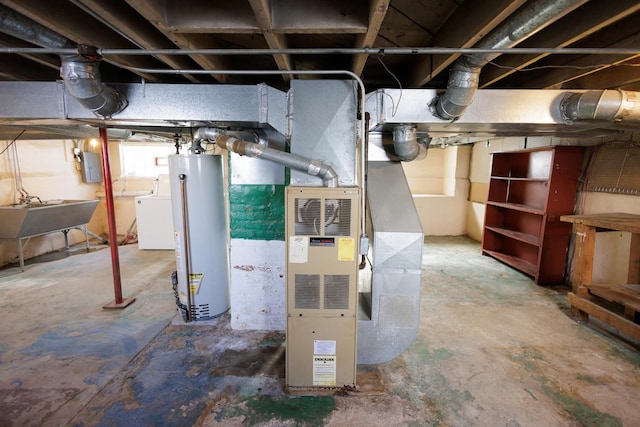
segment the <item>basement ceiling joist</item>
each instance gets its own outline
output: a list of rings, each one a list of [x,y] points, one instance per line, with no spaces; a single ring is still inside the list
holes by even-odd
[[[107,2],[95,0],[2,0],[2,4],[78,44],[89,44],[101,48],[159,49],[258,48],[276,49],[299,48],[351,48],[436,47],[467,48],[476,46],[488,34],[534,0],[371,0],[367,2],[352,0],[241,0],[234,1],[162,0],[114,0]],[[297,55],[279,52],[272,55],[253,56],[191,55],[107,56],[105,60],[114,64],[105,75],[114,83],[142,81],[169,83],[255,83],[260,80],[283,89],[292,76],[229,76],[217,74],[158,74],[129,71],[117,66],[173,70],[196,69],[209,70],[232,69],[349,69],[362,77],[368,91],[382,87],[427,88],[443,89],[446,84],[448,69],[459,54],[439,55],[373,55],[369,54]],[[573,56],[554,54],[521,55],[504,54],[484,69],[481,76],[482,88],[629,88],[640,84],[640,73],[632,55],[583,55]],[[550,23],[518,46],[539,48],[580,47],[598,48],[637,47],[640,39],[640,1],[624,0],[576,1],[572,10],[560,19]],[[48,80],[53,72],[45,69],[57,66],[55,56],[5,54],[0,62],[0,80]],[[25,47],[4,35],[0,40],[0,46]],[[608,70],[608,64],[617,64],[614,70]]]

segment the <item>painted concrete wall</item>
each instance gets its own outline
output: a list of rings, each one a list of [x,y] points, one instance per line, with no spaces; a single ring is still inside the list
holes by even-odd
[[[17,140],[18,164],[23,187],[31,196],[37,196],[44,201],[57,199],[94,200],[98,185],[83,183],[77,163],[73,156],[73,142],[69,140],[39,140],[35,141]],[[0,205],[16,204],[19,196],[16,192],[16,173],[13,155],[13,148],[8,148],[0,157]],[[25,259],[65,247],[63,233],[53,233],[31,239],[24,251]],[[18,261],[18,245],[16,240],[0,240],[0,266]],[[103,231],[97,210],[88,226],[89,230],[98,234]],[[84,233],[73,229],[69,234],[69,242],[73,244],[84,240]],[[1,152],[11,141],[3,141],[0,145]]]
[[[17,140],[19,166],[22,176],[23,187],[33,196],[38,196],[43,200],[59,199],[100,200],[95,212],[88,226],[88,230],[98,235],[108,235],[108,227],[103,183],[83,183],[79,167],[73,156],[74,141],[70,140],[37,140],[33,141]],[[110,141],[109,145],[117,232],[120,239],[124,237],[135,219],[135,196],[149,194],[154,190],[155,178],[134,178],[122,179],[121,174],[119,147],[119,141]],[[0,205],[11,204],[17,202],[16,184],[11,147],[0,156]],[[33,238],[28,244],[24,252],[26,259],[63,248],[65,239],[61,232]],[[0,265],[16,262],[18,258],[18,249],[17,242],[12,240],[0,240]],[[82,232],[76,230],[69,233],[69,240],[71,244],[83,241],[85,237]],[[88,144],[81,143],[85,149],[99,153],[101,147],[89,148]],[[11,141],[0,144],[0,151]]]
[[[231,328],[239,330],[284,330],[286,318],[285,311],[285,216],[284,185],[268,184],[230,184],[229,190],[230,232],[230,280]]]
[[[426,159],[418,161],[402,163],[422,225],[425,235],[463,235],[467,233],[467,203],[469,191],[469,167],[471,152],[471,146],[455,146],[443,149],[439,148],[430,149]]]
[[[155,179],[151,178],[125,178],[121,177],[121,163],[119,145],[119,141],[109,141],[109,150],[111,170],[117,233],[120,239],[124,237],[136,218],[135,203],[135,197],[138,196],[151,194],[155,185]],[[100,185],[95,194],[95,198],[100,200],[96,214],[98,220],[100,224],[102,233],[108,234],[107,211],[103,184]]]

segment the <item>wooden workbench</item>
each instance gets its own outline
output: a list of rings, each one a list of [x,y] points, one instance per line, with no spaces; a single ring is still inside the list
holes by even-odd
[[[561,221],[573,223],[574,243],[572,290],[568,295],[568,300],[572,308],[572,314],[580,316],[585,322],[592,316],[612,326],[629,337],[640,341],[640,215],[636,215],[624,213],[608,213],[606,214],[578,215],[568,215],[560,217]],[[621,284],[592,284],[593,260],[595,244],[595,233],[600,230],[608,230],[632,232],[627,283]]]

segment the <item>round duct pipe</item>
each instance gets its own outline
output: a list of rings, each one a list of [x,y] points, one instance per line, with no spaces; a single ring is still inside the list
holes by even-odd
[[[587,120],[640,122],[640,93],[620,90],[592,90],[580,93],[567,93],[561,102],[560,109],[563,119],[568,122],[583,120]]]
[[[394,149],[396,154],[401,161],[407,161],[420,160],[426,157],[428,148],[428,144],[422,144],[417,137],[417,130],[415,126],[411,125],[400,125],[394,127],[392,132],[394,144]]]

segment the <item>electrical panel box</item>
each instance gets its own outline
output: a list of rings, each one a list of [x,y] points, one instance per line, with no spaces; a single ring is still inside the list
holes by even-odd
[[[286,347],[286,385],[290,390],[301,389],[352,387],[356,385],[357,314],[358,298],[359,189],[354,187],[332,188],[306,187],[288,187],[286,205],[287,270],[286,287],[287,328]]]
[[[82,181],[86,183],[98,183],[102,181],[102,172],[101,168],[100,155],[96,153],[88,152],[80,152],[81,167],[81,171]]]

